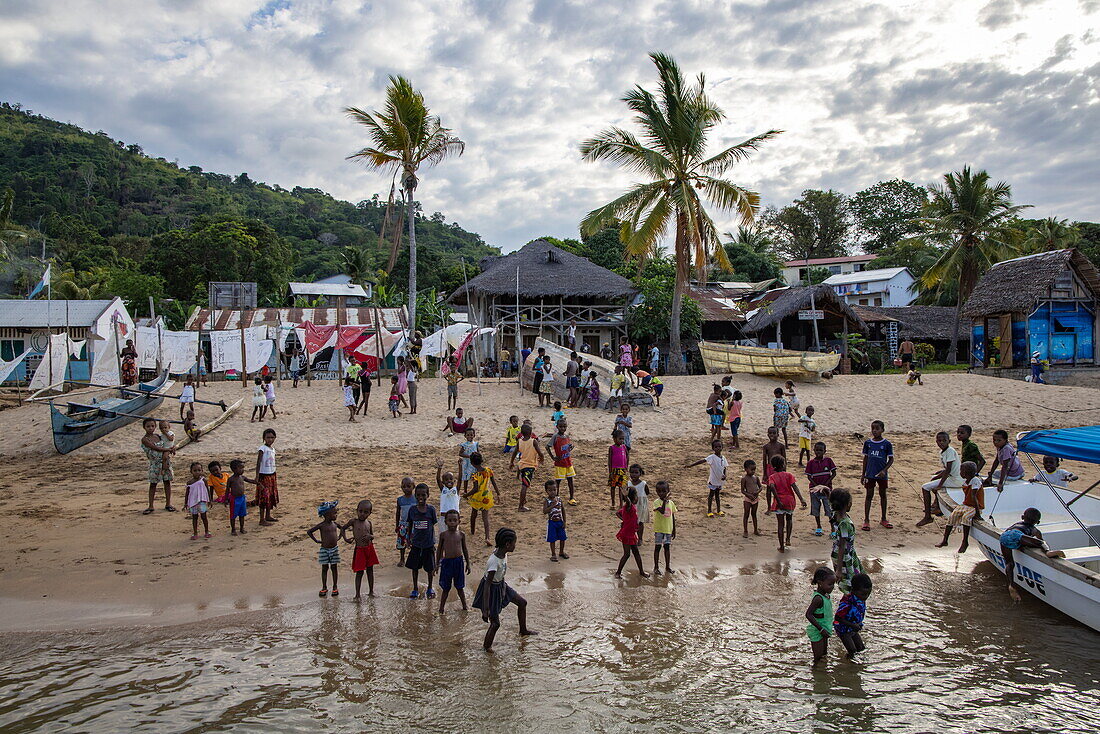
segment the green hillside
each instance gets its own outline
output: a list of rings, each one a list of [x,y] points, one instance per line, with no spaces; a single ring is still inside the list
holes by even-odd
[[[18,295],[37,279],[42,267],[29,258],[40,255],[43,240],[56,272],[71,273],[72,298],[113,285],[127,300],[142,301],[145,293],[196,302],[206,285],[195,278],[259,280],[262,302],[278,301],[288,279],[311,280],[343,271],[350,246],[362,270],[372,276],[387,264],[390,248],[377,242],[387,202],[376,197],[356,203],[341,201],[320,190],[296,187],[290,190],[253,181],[247,173],[231,176],[144,155],[141,146],[114,140],[102,131],[94,133],[22,110],[18,105],[0,105],[0,192],[9,187],[15,194],[11,221],[29,236],[9,243],[13,258],[7,269],[4,290]],[[462,281],[461,258],[474,268],[481,257],[499,253],[476,234],[446,222],[441,214],[417,217],[420,288],[451,290]],[[400,292],[408,257],[402,256],[395,265],[391,286]],[[200,262],[180,262],[181,254]],[[172,262],[185,266],[174,271]]]

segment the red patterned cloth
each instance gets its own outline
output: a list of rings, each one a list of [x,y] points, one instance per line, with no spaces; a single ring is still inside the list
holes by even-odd
[[[279,494],[276,474],[257,474],[257,505],[262,508],[266,508],[270,509],[276,507],[279,502]]]

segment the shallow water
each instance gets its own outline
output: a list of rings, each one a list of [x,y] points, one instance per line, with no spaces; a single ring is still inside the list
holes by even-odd
[[[804,567],[796,564],[710,580],[703,576],[614,587],[593,577],[564,589],[560,575],[537,580],[546,590],[530,593],[532,625],[542,634],[521,641],[515,634],[515,613],[508,611],[493,655],[481,651],[481,616],[452,611],[442,620],[424,603],[384,597],[359,605],[330,599],[289,609],[256,611],[194,625],[96,632],[0,636],[0,729],[6,732],[155,730],[161,732],[346,730],[351,731],[636,731],[883,732],[1095,732],[1100,730],[1100,636],[1034,601],[1014,609],[1000,602],[998,577],[988,571],[967,575],[933,571],[877,573],[867,624],[868,653],[859,665],[841,660],[837,643],[826,666],[811,671],[802,615],[811,593]]]

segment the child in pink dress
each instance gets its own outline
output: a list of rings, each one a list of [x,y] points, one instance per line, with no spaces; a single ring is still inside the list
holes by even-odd
[[[616,513],[622,523],[616,537],[623,545],[623,553],[615,573],[616,578],[622,578],[622,570],[632,554],[635,558],[640,576],[648,578],[649,574],[644,572],[638,547],[638,517],[636,509],[637,493],[632,486],[626,493],[626,502]]]

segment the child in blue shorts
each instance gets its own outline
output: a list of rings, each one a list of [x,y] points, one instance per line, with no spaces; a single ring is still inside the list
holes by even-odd
[[[232,474],[227,481],[228,492],[230,496],[229,503],[231,531],[232,535],[238,535],[237,524],[239,520],[239,534],[247,533],[244,527],[244,519],[247,515],[248,501],[245,492],[245,483],[256,484],[256,481],[244,476],[244,462],[238,459],[234,459],[230,463]]]
[[[469,556],[464,532],[459,529],[460,517],[458,510],[447,510],[444,516],[446,530],[440,533],[437,554],[438,561],[439,585],[442,591],[439,609],[440,614],[445,613],[445,605],[452,586],[456,589],[464,611],[468,609],[464,592],[465,582],[465,574],[470,572]]]
[[[552,562],[558,562],[559,557],[563,559],[569,558],[565,551],[565,544],[567,537],[565,528],[566,516],[564,505],[559,495],[558,484],[555,480],[546,480],[545,485],[546,499],[544,503],[543,513],[547,518],[547,541],[550,545]],[[559,544],[560,550],[555,549],[555,543]]]

